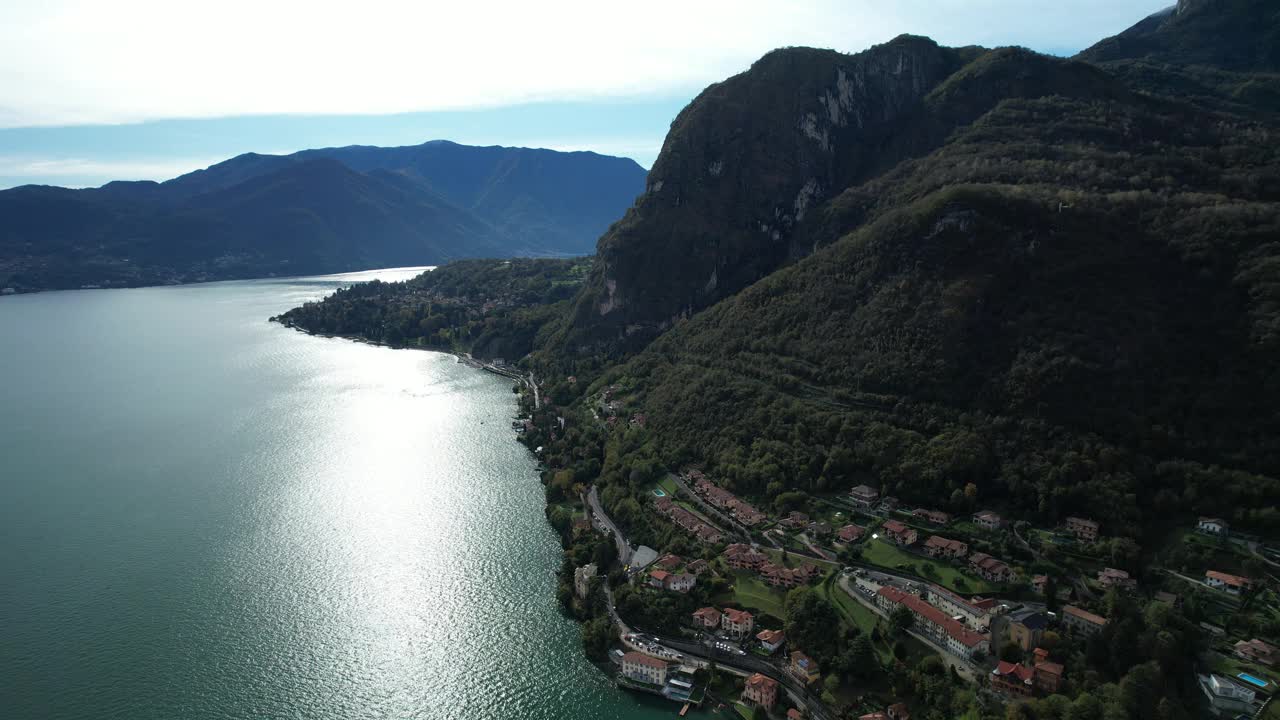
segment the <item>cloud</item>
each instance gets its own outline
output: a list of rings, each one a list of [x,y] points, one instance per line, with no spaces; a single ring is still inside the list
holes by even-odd
[[[0,156],[0,186],[30,183],[51,183],[71,187],[98,186],[110,180],[164,180],[209,166],[225,158],[182,158],[111,160],[80,158],[51,158]]]
[[[225,117],[252,114],[377,114],[499,106],[540,101],[601,99],[694,90],[741,70],[769,49],[786,45],[810,45],[854,52],[903,32],[926,33],[947,44],[1021,44],[1033,47],[1081,47],[1124,28],[1170,0],[1059,0],[816,0],[808,2],[753,0],[651,0],[642,4],[570,0],[551,2],[435,2],[428,0],[366,0],[356,3],[321,0],[222,0],[212,4],[164,0],[17,0],[0,4],[0,126],[118,123],[167,118]]]

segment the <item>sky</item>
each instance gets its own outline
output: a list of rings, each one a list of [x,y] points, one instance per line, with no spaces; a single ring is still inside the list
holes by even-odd
[[[5,0],[0,5],[0,188],[30,183],[84,187],[119,179],[167,179],[245,152],[276,153],[339,145],[413,145],[430,140],[580,150],[630,157],[649,168],[675,115],[707,85],[746,69],[756,58],[777,47],[802,45],[857,52],[906,32],[930,36],[944,45],[1018,46],[1068,56],[1171,4],[1174,0],[649,0],[642,2],[546,0],[539,2],[400,0],[221,0],[215,3],[172,0]]]

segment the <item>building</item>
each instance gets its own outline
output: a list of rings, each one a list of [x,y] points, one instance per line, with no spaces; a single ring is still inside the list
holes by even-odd
[[[865,528],[853,524],[849,524],[840,528],[837,532],[837,537],[840,542],[847,544],[855,542],[862,538],[866,532]]]
[[[788,666],[788,672],[799,681],[806,684],[812,684],[820,679],[820,675],[818,663],[800,651],[793,651],[790,655],[790,662]]]
[[[890,720],[910,720],[910,713],[905,703],[899,702],[891,705],[887,708],[886,713]]]
[[[721,625],[722,613],[714,607],[705,607],[695,611],[692,615],[693,621],[692,623],[695,628],[706,631],[713,631]]]
[[[763,630],[756,634],[756,639],[759,641],[761,648],[770,654],[777,652],[781,647],[785,640],[785,635],[783,631],[779,630]]]
[[[1280,657],[1280,652],[1273,646],[1257,638],[1247,641],[1239,641],[1233,646],[1233,651],[1236,656],[1246,661],[1259,663],[1268,666],[1273,666]]]
[[[760,673],[755,673],[746,680],[742,697],[746,701],[753,703],[771,711],[777,700],[779,682]]]
[[[655,563],[660,568],[669,571],[674,571],[683,565],[684,561],[680,556],[672,554],[666,554],[659,558]]]
[[[985,510],[974,514],[972,519],[975,525],[985,530],[994,531],[1001,529],[1004,523],[1003,519],[999,514],[989,510]]]
[[[709,570],[709,564],[706,560],[698,559],[687,564],[686,568],[686,572],[695,575],[701,575]]]
[[[1048,582],[1048,576],[1042,574],[1033,576],[1031,584],[1032,589],[1039,595],[1044,595],[1046,591]]]
[[[576,596],[580,599],[585,599],[589,592],[591,579],[597,576],[597,566],[593,563],[582,566],[576,569],[574,575],[574,587]]]
[[[897,520],[886,520],[882,527],[886,539],[900,546],[907,546],[916,543],[918,539],[918,534],[916,530]]]
[[[1234,682],[1228,678],[1216,674],[1198,676],[1200,686],[1208,701],[1212,712],[1217,716],[1224,717],[1251,716],[1256,709],[1255,704],[1256,693]]]
[[[1038,646],[1048,625],[1048,617],[1041,611],[1030,609],[1015,611],[1005,617],[1007,630],[1006,631],[1009,641],[1015,643],[1024,651],[1028,651]]]
[[[782,525],[792,529],[799,529],[805,527],[809,524],[810,520],[809,516],[803,512],[795,511],[791,511],[784,519],[780,521]]]
[[[1173,593],[1166,591],[1157,591],[1154,596],[1154,600],[1164,603],[1172,607],[1180,607],[1181,603],[1180,597]]]
[[[681,573],[669,577],[665,589],[686,594],[696,586],[697,576],[689,573]]]
[[[803,712],[796,708],[789,708],[786,716],[787,720],[803,720],[804,716]]]
[[[937,525],[945,525],[950,522],[951,517],[948,513],[941,511],[922,508],[918,508],[912,512],[912,516],[917,519]]]
[[[801,566],[792,568],[768,563],[759,569],[761,579],[770,586],[790,589],[804,584],[819,574],[817,567],[811,563],[806,563]]]
[[[1137,580],[1131,577],[1129,573],[1123,570],[1106,567],[1098,573],[1097,578],[1100,585],[1105,588],[1119,588],[1129,590],[1133,589],[1137,587]]]
[[[1196,528],[1198,532],[1216,536],[1225,536],[1229,535],[1229,524],[1224,520],[1219,518],[1205,517],[1200,517]]]
[[[1086,636],[1096,633],[1106,625],[1107,619],[1103,617],[1071,605],[1067,605],[1062,607],[1062,621],[1065,627],[1074,634]]]
[[[730,608],[724,610],[721,617],[720,627],[728,634],[740,639],[751,634],[754,626],[754,618],[750,612]]]
[[[660,589],[667,589],[672,574],[664,570],[654,570],[649,573],[649,577],[647,584],[652,587]]]
[[[727,513],[736,520],[749,527],[757,525],[765,521],[767,516],[732,493],[722,488],[704,476],[700,476],[696,481],[694,487],[695,492],[704,498],[706,502]]]
[[[971,570],[981,577],[992,582],[1002,583],[1011,581],[1013,577],[1012,569],[1005,563],[984,553],[978,552],[969,557],[969,566]]]
[[[1097,540],[1099,533],[1099,524],[1093,520],[1076,517],[1068,517],[1066,520],[1066,529],[1075,536],[1078,541],[1091,543]]]
[[[876,490],[866,485],[859,485],[851,490],[849,496],[854,505],[862,509],[869,509],[875,505],[879,499],[880,493]]]
[[[768,556],[748,545],[737,542],[726,547],[722,554],[726,563],[730,568],[740,570],[758,570],[769,561]]]
[[[1213,588],[1223,590],[1228,593],[1237,595],[1250,589],[1252,585],[1252,581],[1247,578],[1211,570],[1205,572],[1205,583]]]
[[[810,535],[815,538],[828,538],[833,534],[833,529],[829,523],[821,521],[809,523],[808,530]]]
[[[976,598],[968,600],[936,585],[929,585],[927,592],[927,601],[951,617],[962,622],[972,629],[985,630],[991,621],[991,614],[995,605],[995,601]]]
[[[1013,696],[1028,697],[1034,695],[1034,673],[1032,669],[1021,664],[999,661],[990,674],[990,684],[994,690]]]
[[[905,605],[911,612],[914,620],[913,630],[930,638],[956,656],[968,659],[989,651],[989,641],[986,636],[968,628],[964,624],[917,596],[887,585],[876,590],[875,602],[885,613],[892,613],[897,607]]]
[[[657,686],[666,684],[668,664],[664,661],[636,651],[631,651],[624,654],[622,662],[622,675],[631,680]]]
[[[925,554],[931,557],[948,560],[963,560],[968,553],[968,545],[962,542],[935,535],[928,538],[923,547]]]
[[[1048,652],[1040,647],[1033,652],[1035,656],[1033,682],[1037,690],[1045,695],[1057,693],[1061,686],[1065,670],[1064,665],[1048,661]]]

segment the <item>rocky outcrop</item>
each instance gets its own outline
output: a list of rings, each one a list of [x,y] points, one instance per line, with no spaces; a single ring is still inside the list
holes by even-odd
[[[769,273],[798,253],[791,240],[796,228],[816,207],[849,185],[892,166],[910,151],[892,142],[896,132],[920,108],[923,97],[980,51],[943,48],[925,38],[905,36],[855,55],[805,48],[788,48],[769,53],[745,72],[708,88],[677,117],[649,177],[646,191],[624,218],[600,240],[595,276],[580,298],[570,334],[570,344],[610,343],[625,337],[628,345],[641,344],[679,319],[732,294]]]

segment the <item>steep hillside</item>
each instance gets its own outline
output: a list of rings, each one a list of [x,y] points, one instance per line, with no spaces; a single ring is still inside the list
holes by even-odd
[[[1280,112],[1280,6],[1270,0],[1180,0],[1176,5],[1146,19],[1121,34],[1101,41],[1083,52],[1077,58],[1098,65],[1122,77],[1136,88],[1193,102],[1211,110],[1229,109],[1233,112],[1251,114]]]
[[[583,254],[642,190],[645,171],[630,160],[597,155],[514,148],[480,148],[437,142],[406,148],[354,147],[307,151],[288,156],[243,155],[166,182],[114,182],[97,189],[79,190],[31,186],[0,192],[0,286],[27,290],[93,286],[125,286],[271,275],[340,271],[392,265],[439,264],[459,257]]]
[[[842,194],[826,211],[857,228],[851,235],[677,326],[607,378],[647,415],[652,451],[667,465],[702,460],[748,494],[774,494],[785,489],[832,490],[874,478],[908,501],[939,503],[972,481],[986,500],[1016,507],[1018,516],[1053,520],[1068,513],[1089,513],[1115,528],[1145,529],[1187,510],[1228,515],[1242,524],[1278,529],[1280,376],[1280,158],[1275,129],[1163,102],[1066,99],[1007,100],[934,153]]]

